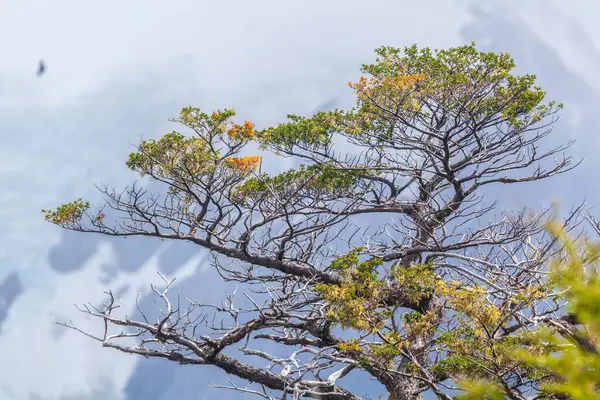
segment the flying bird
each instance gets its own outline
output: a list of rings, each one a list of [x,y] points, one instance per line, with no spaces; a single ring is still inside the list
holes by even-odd
[[[43,60],[40,60],[39,63],[37,72],[37,76],[40,77],[45,72],[46,68],[45,64]]]

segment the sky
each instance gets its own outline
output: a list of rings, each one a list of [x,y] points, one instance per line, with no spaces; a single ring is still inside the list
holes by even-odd
[[[81,196],[93,202],[100,199],[92,184],[104,182],[121,188],[135,178],[123,164],[139,137],[157,137],[175,128],[168,120],[183,106],[192,105],[208,110],[235,108],[240,119],[250,119],[261,127],[283,121],[287,113],[306,114],[322,109],[351,106],[353,99],[346,83],[358,77],[360,64],[374,61],[373,49],[382,45],[448,47],[475,41],[481,50],[507,52],[514,56],[520,73],[535,73],[549,97],[565,103],[565,109],[550,141],[577,140],[570,153],[585,160],[573,173],[536,185],[535,192],[503,188],[493,193],[507,208],[528,204],[537,207],[558,199],[565,207],[585,197],[589,204],[600,204],[597,177],[598,166],[600,90],[600,2],[589,0],[531,0],[440,0],[423,2],[332,0],[274,1],[142,0],[91,2],[68,0],[0,0],[0,188],[0,377],[0,399],[64,400],[119,399],[239,399],[238,395],[206,388],[209,382],[226,383],[226,377],[209,368],[198,369],[123,355],[106,349],[86,337],[57,327],[56,320],[71,320],[84,329],[98,329],[97,322],[77,313],[72,303],[99,303],[106,288],[121,291],[124,305],[130,305],[138,292],[149,305],[149,283],[158,283],[156,271],[163,271],[204,300],[219,300],[224,286],[208,267],[203,251],[181,243],[158,243],[146,240],[115,240],[63,231],[43,221],[41,210]],[[38,79],[35,74],[39,58],[46,61],[47,73]]]

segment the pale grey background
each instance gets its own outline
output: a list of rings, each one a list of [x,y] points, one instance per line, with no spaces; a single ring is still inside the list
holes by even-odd
[[[173,128],[168,121],[185,104],[210,109],[235,107],[241,119],[250,119],[260,126],[281,122],[287,113],[306,114],[318,109],[350,106],[353,98],[345,83],[358,77],[360,63],[373,61],[373,49],[381,45],[448,47],[476,40],[481,50],[507,51],[515,57],[520,71],[535,73],[550,97],[567,105],[552,140],[578,139],[571,154],[588,157],[576,172],[535,186],[535,190],[494,191],[506,206],[529,203],[537,207],[559,198],[565,207],[586,196],[590,204],[598,204],[598,139],[600,71],[599,38],[600,3],[594,0],[505,0],[370,1],[328,0],[277,1],[141,0],[91,2],[76,0],[0,0],[0,265],[0,399],[235,399],[240,395],[205,388],[210,381],[226,382],[226,378],[211,368],[183,368],[173,364],[127,356],[103,349],[83,336],[55,327],[54,319],[71,319],[82,327],[94,328],[98,325],[73,311],[72,302],[101,301],[103,289],[122,290],[125,304],[131,304],[136,293],[148,294],[148,283],[155,282],[157,269],[176,277],[203,300],[219,299],[223,287],[216,275],[207,269],[200,251],[182,243],[158,245],[148,240],[117,241],[69,233],[44,222],[39,209],[83,196],[92,201],[99,199],[91,182],[105,182],[121,186],[134,179],[123,163],[141,134],[155,138]],[[43,56],[49,70],[40,80],[35,77],[37,62]]]

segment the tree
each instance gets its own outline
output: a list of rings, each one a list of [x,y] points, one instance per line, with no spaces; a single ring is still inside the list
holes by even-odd
[[[544,272],[548,261],[557,252],[556,240],[543,229],[548,211],[500,211],[482,195],[487,186],[539,181],[570,170],[576,164],[562,152],[571,145],[543,148],[561,105],[544,101],[545,93],[535,85],[535,75],[513,76],[514,62],[508,55],[477,51],[473,44],[445,50],[378,48],[376,61],[361,68],[367,76],[350,85],[358,99],[355,108],[320,112],[308,117],[289,115],[287,122],[260,130],[250,122],[234,123],[234,110],[220,110],[209,114],[193,107],[184,107],[176,121],[193,134],[189,137],[174,131],[157,140],[142,140],[137,151],[131,154],[126,165],[142,177],[165,184],[166,194],[150,194],[137,183],[120,192],[103,185],[106,205],[95,212],[81,199],[44,212],[47,220],[64,228],[113,236],[143,236],[186,241],[212,251],[214,268],[225,280],[241,283],[247,306],[238,306],[231,294],[217,307],[189,300],[186,307],[174,306],[167,292],[171,282],[165,278],[166,290],[153,289],[166,306],[158,320],[133,320],[117,314],[112,292],[105,308],[84,307],[79,309],[104,321],[104,334],[93,336],[105,346],[132,354],[165,358],[182,364],[211,365],[251,383],[250,387],[230,387],[266,398],[360,399],[367,395],[345,389],[344,377],[362,372],[379,382],[392,400],[419,398],[428,389],[444,399],[461,377],[492,379],[517,399],[538,386],[540,377],[530,367],[508,356],[508,347],[541,318],[558,318],[564,305],[555,298]],[[278,157],[292,157],[303,165],[276,175],[262,172],[262,163],[276,165]],[[562,227],[567,232],[577,225],[579,211],[574,209]],[[243,156],[255,143],[270,157]],[[135,346],[123,341],[132,337],[141,340]],[[109,334],[112,326],[131,330]]]

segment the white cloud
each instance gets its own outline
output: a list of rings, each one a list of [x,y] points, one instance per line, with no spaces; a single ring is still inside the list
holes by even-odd
[[[67,322],[71,320],[79,328],[94,334],[102,334],[102,320],[77,312],[72,304],[101,304],[106,298],[102,293],[106,289],[100,282],[103,275],[102,265],[114,261],[111,246],[106,243],[101,243],[96,253],[88,260],[84,268],[68,275],[45,273],[45,287],[32,288],[15,302],[9,313],[0,342],[0,354],[6,355],[0,359],[0,369],[2,376],[0,383],[0,393],[12,393],[14,399],[24,399],[31,393],[43,394],[43,398],[54,398],[58,395],[78,394],[87,393],[91,395],[99,376],[111,383],[115,391],[114,395],[119,396],[129,376],[139,359],[104,349],[101,344],[73,331],[55,326],[55,322]],[[156,273],[158,269],[157,259],[164,250],[164,246],[153,255],[152,259],[135,273],[123,274],[111,285],[116,289],[127,287],[127,291],[120,297],[128,315],[133,315],[136,293],[142,297],[150,293],[149,284],[162,285]],[[199,254],[186,263],[172,278],[183,280],[193,275],[205,254]]]

